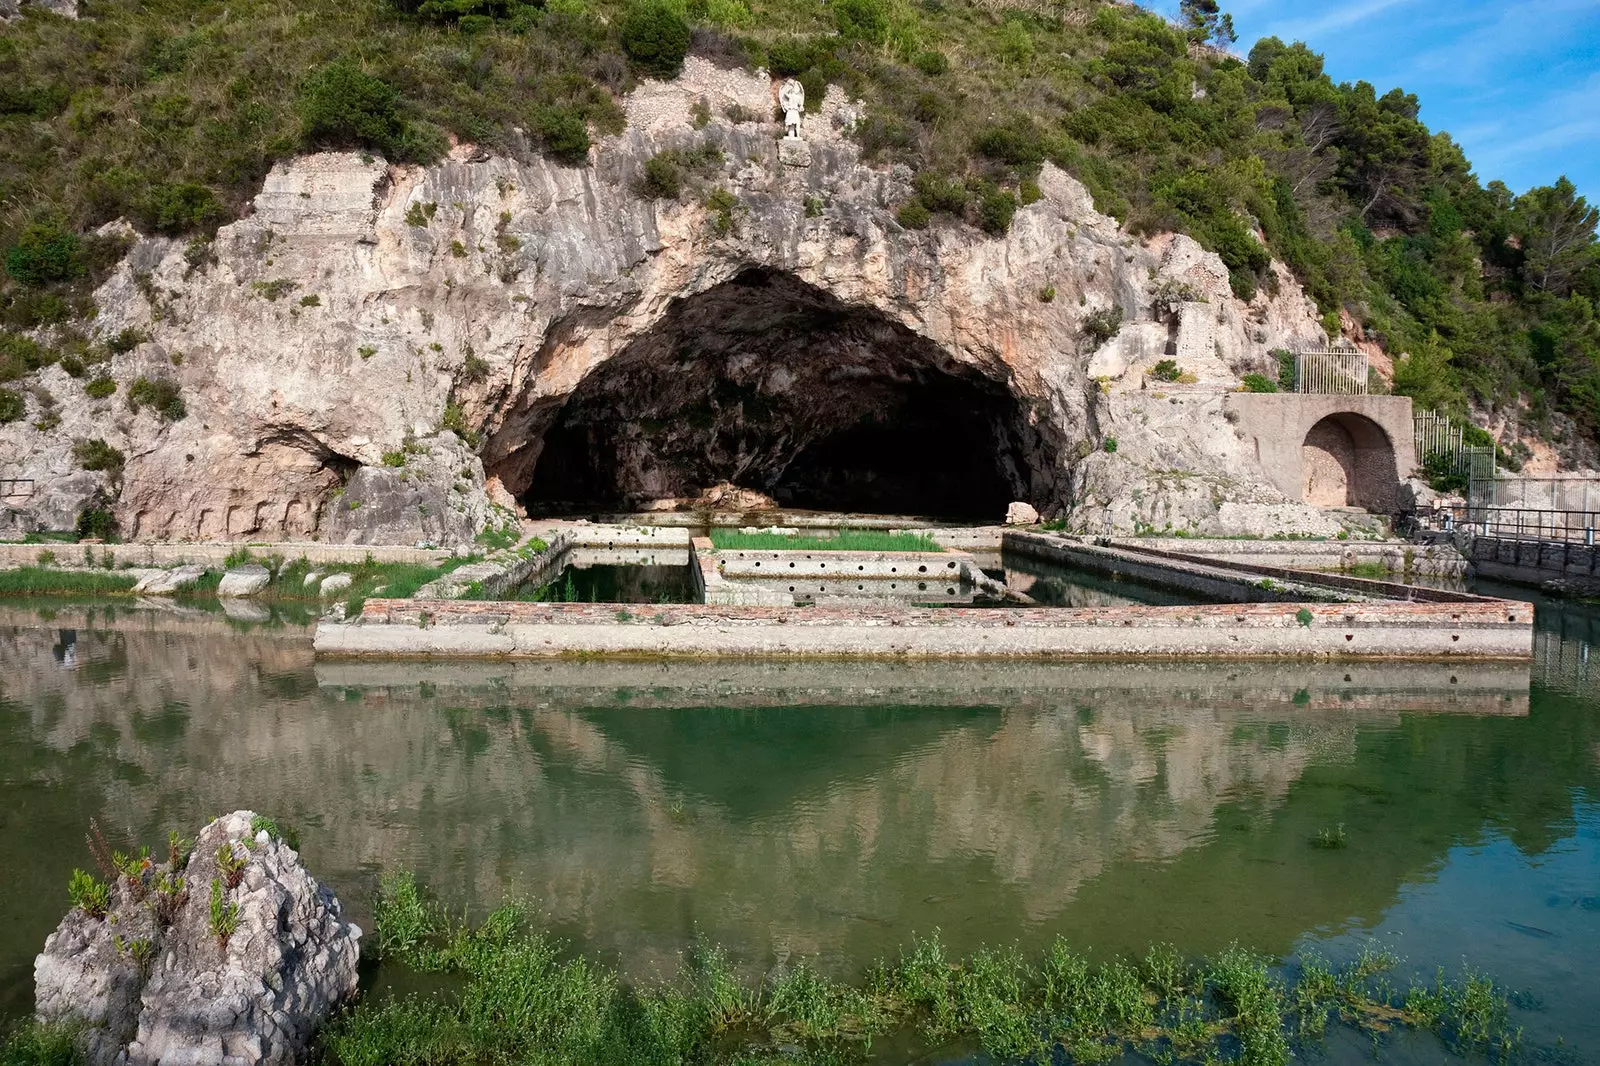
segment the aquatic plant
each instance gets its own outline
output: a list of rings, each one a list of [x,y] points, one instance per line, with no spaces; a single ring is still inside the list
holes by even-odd
[[[82,1026],[68,1022],[43,1022],[30,1018],[20,1023],[0,1040],[0,1066],[79,1066],[87,1060],[78,1038]]]
[[[502,905],[476,927],[452,918],[405,873],[383,877],[374,910],[379,947],[387,960],[424,972],[450,975],[457,982],[455,995],[367,1000],[323,1037],[326,1061],[344,1066],[531,1061],[566,1064],[843,1063],[866,1061],[874,1040],[895,1032],[932,1047],[973,1046],[995,1061],[1106,1063],[1131,1052],[1162,1063],[1232,1061],[1251,1066],[1285,1066],[1299,1047],[1320,1040],[1333,1019],[1374,1035],[1404,1026],[1434,1030],[1453,1048],[1512,1054],[1521,1036],[1507,1021],[1508,998],[1491,981],[1473,971],[1398,993],[1389,977],[1399,960],[1371,948],[1338,969],[1314,955],[1281,970],[1273,960],[1236,946],[1198,963],[1186,962],[1173,947],[1158,944],[1138,963],[1116,958],[1099,964],[1058,938],[1040,958],[1030,959],[1014,947],[983,949],[966,958],[951,957],[937,933],[915,939],[898,959],[876,963],[860,985],[831,980],[800,958],[764,980],[745,980],[725,950],[700,937],[689,947],[674,978],[630,987],[613,973],[568,953],[533,926],[525,906]]]
[[[0,570],[0,596],[52,596],[75,597],[83,596],[102,597],[130,595],[132,588],[137,582],[137,577],[128,574],[56,569],[52,567],[38,566]]]
[[[1346,833],[1343,823],[1339,823],[1336,827],[1321,829],[1311,841],[1312,846],[1320,849],[1329,850],[1344,849],[1347,845]]]

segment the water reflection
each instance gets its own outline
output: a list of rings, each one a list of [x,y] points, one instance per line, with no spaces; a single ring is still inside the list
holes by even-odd
[[[358,911],[380,868],[410,867],[457,902],[479,907],[513,893],[537,897],[560,932],[640,973],[667,968],[698,929],[758,969],[800,953],[845,974],[937,926],[956,950],[1019,939],[1030,948],[1061,932],[1101,953],[1137,951],[1161,938],[1198,953],[1236,941],[1284,954],[1310,931],[1376,928],[1409,886],[1428,881],[1453,849],[1499,838],[1517,855],[1539,855],[1578,832],[1573,795],[1595,793],[1600,731],[1592,700],[1530,690],[1527,667],[1394,665],[809,665],[599,663],[400,665],[314,664],[306,632],[140,611],[93,617],[66,606],[50,621],[17,611],[0,617],[0,848],[14,860],[0,868],[0,1008],[13,1013],[29,1000],[31,957],[64,908],[64,886],[90,815],[121,840],[148,841],[236,806],[254,806],[302,826],[308,860]],[[1307,844],[1320,829],[1345,824],[1351,847],[1320,852]],[[1567,670],[1568,641],[1557,638],[1533,671]]]

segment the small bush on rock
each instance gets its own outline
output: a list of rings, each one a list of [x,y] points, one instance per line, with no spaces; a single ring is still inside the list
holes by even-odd
[[[165,421],[179,421],[187,415],[186,406],[181,396],[178,384],[170,378],[148,378],[140,375],[130,386],[128,396],[128,407],[136,413],[144,406],[150,406]]]
[[[78,908],[91,917],[104,918],[109,902],[110,886],[81,869],[74,869],[69,884],[69,897],[73,906]]]
[[[0,388],[0,424],[17,421],[23,418],[25,414],[25,402],[22,396],[13,390]]]
[[[102,439],[76,440],[72,449],[74,457],[83,469],[89,471],[101,471],[116,474],[122,470],[125,460],[124,453],[108,444]]]
[[[1096,310],[1085,317],[1083,325],[1084,333],[1095,346],[1102,345],[1117,335],[1122,324],[1123,314],[1120,306]]]
[[[84,387],[85,394],[94,399],[102,399],[113,395],[117,390],[117,386],[114,380],[108,376],[102,375],[87,382]]]
[[[1164,359],[1157,362],[1150,372],[1150,376],[1160,381],[1169,382],[1177,382],[1182,375],[1181,369],[1173,359]]]
[[[908,201],[900,207],[896,214],[897,221],[906,228],[919,230],[927,227],[931,220],[931,213],[919,199],[913,199]]]
[[[1277,383],[1260,373],[1250,373],[1243,376],[1242,383],[1245,390],[1252,393],[1275,393],[1279,391]]]

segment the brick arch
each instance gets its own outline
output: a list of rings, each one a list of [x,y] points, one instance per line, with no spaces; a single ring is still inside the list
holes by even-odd
[[[1378,512],[1395,510],[1395,488],[1398,482],[1393,446],[1387,433],[1371,418],[1344,411],[1323,417],[1308,430],[1301,447],[1302,483],[1301,501],[1319,507],[1359,507]]]

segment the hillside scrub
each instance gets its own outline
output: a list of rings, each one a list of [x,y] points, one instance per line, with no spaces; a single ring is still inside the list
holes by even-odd
[[[1057,3],[877,0],[595,0],[300,0],[292,8],[256,0],[171,5],[107,0],[76,22],[34,12],[0,30],[0,315],[13,331],[86,319],[88,291],[120,251],[91,232],[119,216],[146,232],[201,236],[239,213],[274,161],[319,146],[347,147],[420,163],[442,154],[450,137],[509,152],[526,129],[539,150],[580,163],[593,137],[621,130],[620,98],[643,76],[674,76],[687,50],[800,79],[814,111],[831,84],[867,102],[855,136],[871,164],[906,163],[918,174],[914,196],[895,210],[906,228],[960,223],[999,235],[1038,193],[1035,177],[1048,160],[1082,180],[1099,206],[1139,234],[1184,231],[1221,256],[1242,299],[1275,287],[1271,256],[1293,269],[1337,335],[1342,312],[1399,358],[1395,390],[1453,415],[1505,416],[1583,454],[1600,431],[1600,260],[1595,211],[1564,178],[1516,197],[1500,182],[1480,183],[1457,144],[1419,122],[1416,96],[1332,81],[1307,47],[1264,38],[1242,59],[1212,45],[1231,39],[1226,13],[1210,0],[1185,3],[1182,22],[1102,0]],[[674,173],[661,163],[650,195],[670,194]]]

